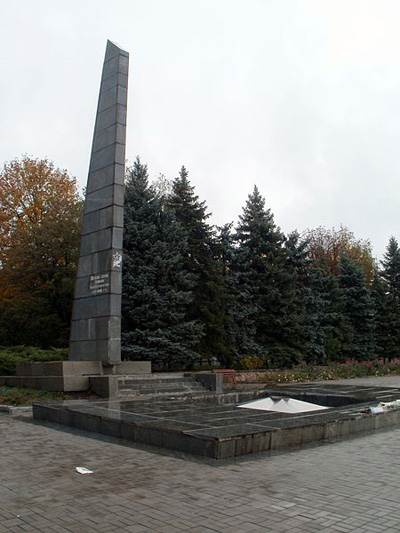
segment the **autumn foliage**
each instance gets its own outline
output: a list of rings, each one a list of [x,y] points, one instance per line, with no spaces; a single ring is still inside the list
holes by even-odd
[[[65,171],[57,168],[47,159],[38,160],[24,156],[5,164],[0,176],[0,344],[31,344],[46,347],[50,345],[58,346],[67,343],[72,300],[73,285],[76,267],[82,205],[75,180]]]
[[[341,255],[344,253],[359,267],[363,270],[368,285],[371,285],[377,266],[372,254],[371,243],[367,240],[363,240],[357,239],[351,231],[345,227],[341,226],[339,230],[320,227],[311,230],[307,230],[303,235],[303,239],[308,242],[308,249],[310,257],[315,260],[326,265],[332,274],[337,276],[340,271]]]
[[[5,165],[0,175],[0,247],[1,259],[10,247],[14,238],[18,232],[28,232],[32,227],[36,227],[49,220],[58,221],[69,216],[71,205],[77,204],[79,197],[76,182],[66,171],[55,168],[54,164],[46,159],[32,159],[24,155],[21,160],[16,159]]]

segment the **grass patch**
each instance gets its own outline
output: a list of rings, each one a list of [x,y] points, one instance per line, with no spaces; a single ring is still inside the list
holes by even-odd
[[[32,406],[33,403],[41,401],[58,401],[84,399],[96,399],[99,397],[96,394],[87,392],[68,392],[70,393],[56,392],[26,388],[4,386],[0,386],[0,404],[22,407],[27,407]]]
[[[61,392],[53,392],[35,389],[12,387],[4,386],[0,386],[0,404],[3,404],[17,406],[30,406],[37,401],[50,401],[71,399],[68,395]]]

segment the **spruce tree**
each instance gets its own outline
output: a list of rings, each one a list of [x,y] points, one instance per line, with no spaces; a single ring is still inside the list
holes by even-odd
[[[344,308],[344,298],[338,284],[339,262],[336,257],[336,253],[341,253],[336,248],[337,239],[331,239],[332,235],[336,235],[334,230],[328,232],[321,227],[314,231],[307,230],[302,237],[302,242],[306,242],[308,255],[311,260],[308,283],[312,286],[310,308],[307,312],[307,317],[310,321],[310,327],[307,332],[311,344],[305,352],[305,360],[310,363],[314,361],[320,364],[327,362],[333,362],[341,360],[341,348],[347,320]],[[332,241],[334,245],[334,262],[329,252]]]
[[[179,176],[173,181],[172,192],[168,198],[168,205],[174,211],[175,217],[186,237],[187,243],[187,249],[184,262],[185,271],[195,278],[192,301],[186,315],[188,320],[198,320],[202,325],[204,334],[196,348],[203,358],[210,360],[215,357],[224,365],[229,365],[232,358],[232,350],[228,332],[228,326],[229,320],[225,311],[229,297],[226,283],[218,257],[214,230],[207,222],[209,215],[205,202],[201,202],[189,180],[187,169],[182,166]]]
[[[339,286],[338,275],[334,275],[329,267],[324,260],[316,263],[318,269],[320,274],[320,282],[319,286],[324,299],[326,300],[326,318],[324,324],[326,332],[325,354],[327,362],[335,362],[342,361],[341,352],[341,348],[344,336],[346,330],[347,318],[345,311],[345,303],[343,294]]]
[[[399,341],[397,333],[400,323],[397,319],[397,327],[393,328],[396,324],[396,314],[392,312],[391,299],[386,283],[377,271],[371,286],[371,295],[374,301],[375,315],[374,325],[377,348],[377,355],[384,357],[392,357],[398,350]]]
[[[293,268],[289,265],[288,254],[283,245],[285,237],[276,225],[271,211],[265,208],[265,201],[256,186],[252,192],[248,198],[236,230],[237,249],[234,268],[237,278],[237,289],[240,294],[235,320],[245,331],[240,332],[248,343],[253,345],[254,351],[261,350],[273,365],[287,366],[299,361],[301,345],[299,336]],[[237,337],[239,355],[248,355],[242,352],[245,347]]]
[[[328,291],[327,278],[331,276],[330,272],[318,264],[316,260],[310,257],[308,239],[301,239],[296,231],[288,235],[285,245],[289,255],[289,262],[293,269],[295,278],[295,291],[297,310],[297,318],[300,330],[302,349],[302,360],[308,364],[324,364],[326,360],[326,354],[325,350],[328,332],[330,329],[328,308],[329,310],[330,295]]]
[[[196,348],[201,336],[201,326],[196,320],[188,320],[185,316],[186,310],[191,304],[194,285],[194,275],[185,270],[184,265],[187,255],[187,241],[184,233],[174,220],[172,212],[167,208],[163,199],[148,183],[147,167],[137,158],[128,175],[125,192],[124,248],[122,308],[122,354],[125,359],[140,359],[152,361],[154,370],[178,370],[190,367],[199,357]]]
[[[397,240],[391,236],[383,259],[381,262],[381,269],[379,273],[379,280],[376,281],[374,288],[374,294],[377,307],[377,315],[376,319],[378,334],[378,345],[383,356],[391,359],[400,357],[400,251]]]
[[[369,290],[367,287],[364,273],[346,253],[342,253],[340,264],[340,272],[338,278],[340,290],[343,297],[344,305],[344,313],[345,321],[342,327],[342,333],[341,356],[344,358],[369,359],[376,356],[376,346],[374,332],[374,307],[372,298]]]
[[[237,296],[235,292],[235,288],[232,273],[232,262],[234,254],[234,240],[232,232],[233,223],[228,223],[220,227],[216,227],[217,233],[214,239],[213,247],[218,269],[218,276],[222,276],[221,298],[219,307],[223,314],[222,322],[225,346],[219,357],[222,367],[230,368],[234,366],[235,360],[234,342],[232,338],[233,316],[233,310]]]
[[[381,263],[382,264],[381,277],[386,282],[389,292],[394,296],[400,298],[400,249],[397,241],[394,237],[390,237],[388,245],[384,257]]]
[[[249,250],[239,246],[235,250],[231,266],[230,279],[232,290],[234,297],[232,301],[231,312],[233,318],[230,327],[230,335],[234,345],[234,352],[236,363],[246,356],[266,361],[267,350],[259,342],[257,338],[257,324],[259,312],[259,307],[257,303],[257,292],[254,288],[254,274],[251,269],[251,262]]]

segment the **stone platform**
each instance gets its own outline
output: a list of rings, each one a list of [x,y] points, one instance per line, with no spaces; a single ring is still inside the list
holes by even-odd
[[[210,394],[191,399],[182,397],[148,401],[121,399],[51,403],[36,403],[33,408],[33,418],[49,421],[137,442],[217,459],[225,458],[268,450],[275,450],[322,440],[347,436],[400,424],[400,409],[377,414],[370,414],[364,411],[381,402],[387,402],[400,399],[400,388],[392,388],[346,385],[310,385],[287,386],[250,392],[240,392],[220,394]],[[289,397],[328,406],[328,410],[293,414],[238,408],[238,404],[254,399],[269,396]]]
[[[56,361],[50,362],[17,363],[17,376],[0,376],[0,385],[32,388],[60,392],[79,392],[91,390],[101,396],[108,397],[117,394],[117,384],[118,376],[124,376],[151,375],[151,363],[147,361],[134,361],[122,362],[117,365],[109,366],[102,365],[101,361]]]

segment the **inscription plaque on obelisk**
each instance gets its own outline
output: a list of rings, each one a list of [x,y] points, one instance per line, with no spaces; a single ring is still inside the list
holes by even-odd
[[[84,210],[80,252],[74,298],[70,340],[69,359],[75,361],[101,361],[105,366],[119,363],[121,359],[121,309],[123,212],[125,163],[126,125],[129,54],[108,40],[104,61],[88,177]]]

